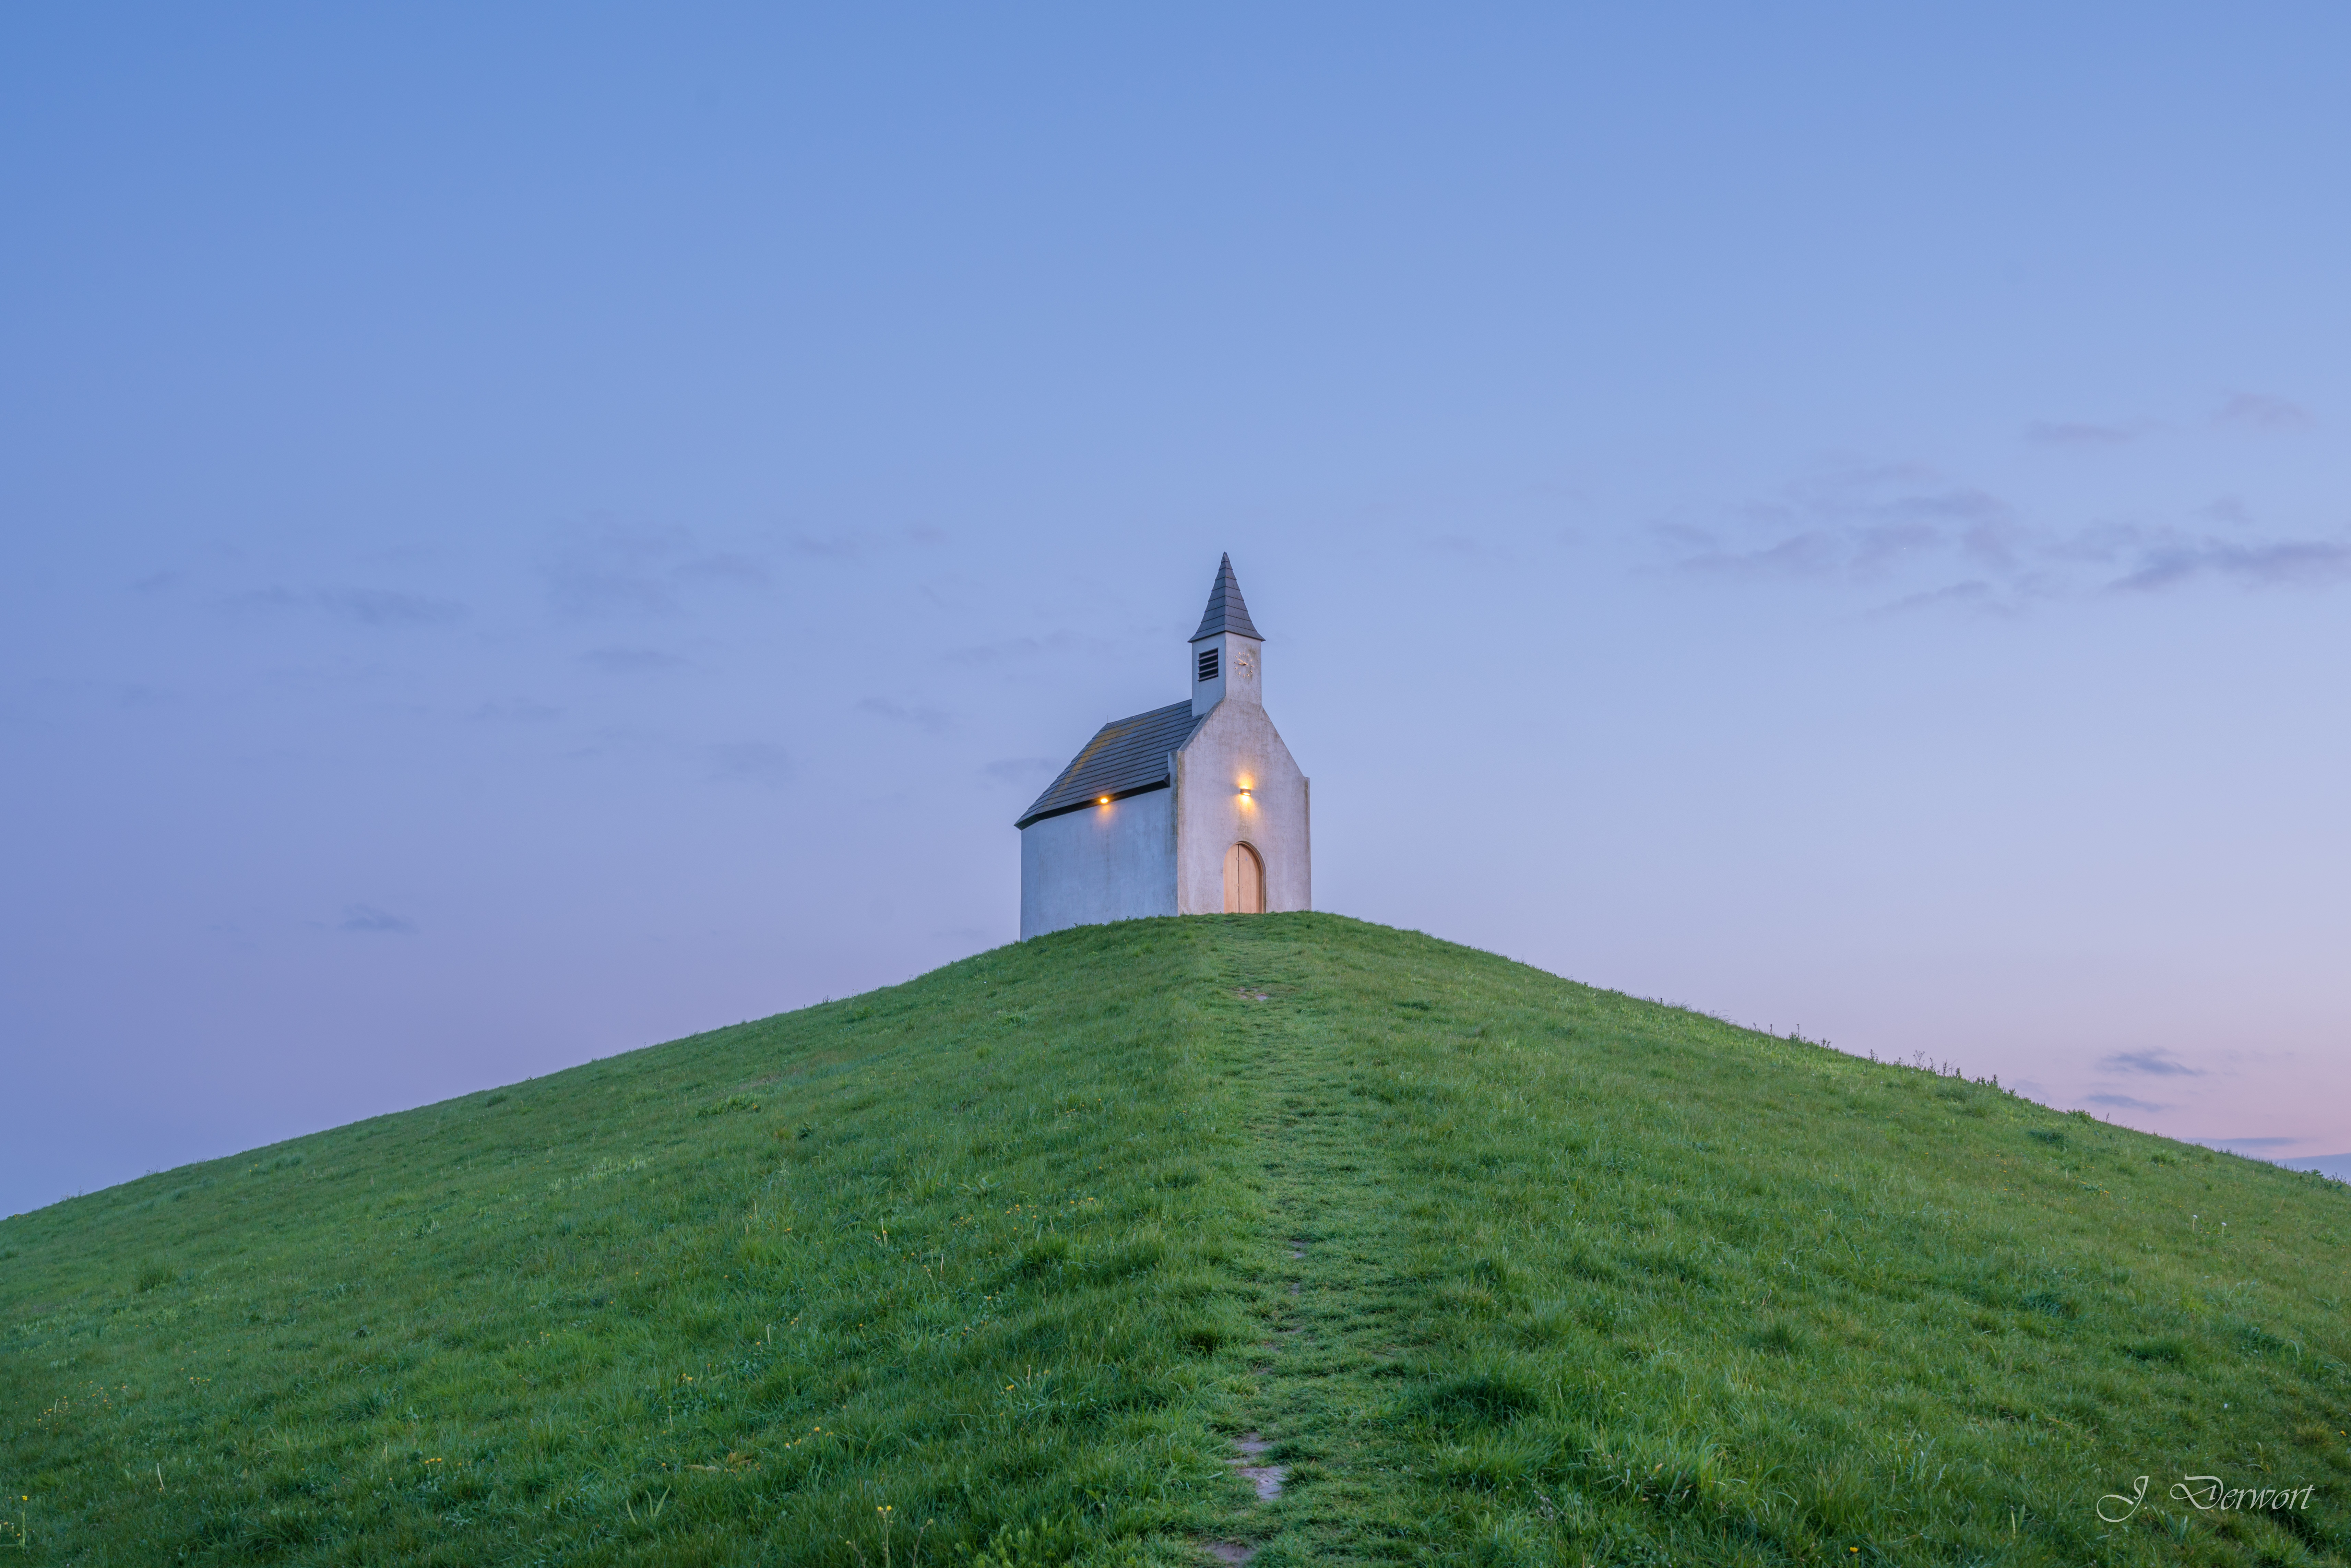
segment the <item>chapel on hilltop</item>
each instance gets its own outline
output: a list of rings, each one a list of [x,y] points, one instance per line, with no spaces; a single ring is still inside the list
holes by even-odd
[[[1158,915],[1301,911],[1311,907],[1309,785],[1262,707],[1262,636],[1252,623],[1228,554],[1223,559],[1186,661],[1190,698],[1104,725],[1021,817],[1021,939],[1076,925]]]

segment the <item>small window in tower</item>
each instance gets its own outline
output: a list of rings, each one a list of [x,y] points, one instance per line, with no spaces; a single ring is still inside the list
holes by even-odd
[[[1212,681],[1217,677],[1219,655],[1216,649],[1203,651],[1198,656],[1197,666],[1198,672],[1197,680],[1202,683]]]

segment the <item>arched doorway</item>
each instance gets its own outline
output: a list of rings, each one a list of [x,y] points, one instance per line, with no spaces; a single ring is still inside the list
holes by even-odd
[[[1224,908],[1227,913],[1263,913],[1265,909],[1265,880],[1262,861],[1255,850],[1246,842],[1236,842],[1228,851],[1223,870]]]

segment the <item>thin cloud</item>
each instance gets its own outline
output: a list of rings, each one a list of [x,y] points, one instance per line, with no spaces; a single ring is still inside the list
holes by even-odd
[[[2112,1073],[2130,1073],[2158,1076],[2203,1076],[2204,1070],[2190,1066],[2179,1061],[2167,1051],[2158,1049],[2111,1054],[2100,1060],[2098,1066],[2102,1071]]]
[[[302,609],[308,601],[308,596],[280,586],[242,591],[224,595],[216,601],[220,607],[230,613],[244,617],[284,614]]]
[[[322,591],[317,596],[320,604],[338,618],[363,625],[381,627],[400,627],[451,624],[466,617],[466,608],[455,601],[398,591],[375,589],[344,589]]]
[[[946,651],[940,656],[945,662],[967,666],[985,666],[1067,654],[1074,651],[1102,652],[1104,644],[1095,642],[1082,643],[1068,632],[1057,632],[1041,638],[1025,635]]]
[[[2137,433],[2126,427],[2085,422],[2037,422],[2028,426],[2025,438],[2035,444],[2061,447],[2085,448],[2109,447],[2130,444],[2137,439]]]
[[[848,565],[859,564],[876,557],[893,553],[908,543],[923,549],[934,549],[949,542],[950,535],[933,525],[918,524],[893,530],[847,528],[820,533],[803,529],[789,534],[784,544],[790,552],[803,559]]]
[[[758,740],[719,744],[709,748],[714,779],[753,784],[770,789],[781,789],[796,776],[796,767],[789,754],[781,747]]]
[[[1712,531],[1681,523],[1655,531],[1682,553],[1681,570],[1713,576],[1874,580],[1942,557],[2006,569],[2015,559],[2016,532],[2011,507],[2000,497],[1977,486],[1954,483],[1918,465],[1882,465],[1839,469],[1792,484],[1772,497],[1749,504],[1737,514],[1738,532],[1757,543],[1725,542]]]
[[[2297,538],[2261,538],[2243,503],[2228,495],[2180,516],[2179,523],[2107,519],[2069,528],[2033,526],[1998,495],[1913,464],[1835,469],[1787,486],[1777,494],[1731,510],[1712,526],[1683,517],[1652,523],[1648,531],[1677,571],[1731,581],[1894,585],[1897,594],[1876,614],[1948,609],[2014,616],[2029,604],[2101,592],[2150,592],[2200,580],[2244,588],[2327,587],[2351,580],[2351,533]]]
[[[718,552],[686,560],[675,568],[675,575],[681,578],[698,579],[758,587],[768,586],[771,575],[765,562],[755,557],[729,552]]]
[[[216,602],[228,612],[243,617],[280,616],[315,609],[347,623],[377,628],[402,628],[453,624],[465,619],[470,612],[458,601],[398,590],[359,588],[303,591],[276,585],[223,595]]]
[[[2157,553],[2179,548],[2183,538],[2178,529],[2151,527],[2131,522],[2103,521],[2061,534],[2053,534],[2037,541],[2035,550],[2040,559],[2058,568],[2087,567],[2108,570],[2142,564]]]
[[[560,528],[540,552],[538,566],[549,600],[559,613],[583,619],[667,617],[680,609],[664,578],[666,569],[693,549],[692,534],[682,528],[602,524]]]
[[[953,716],[945,710],[926,705],[909,706],[883,697],[869,696],[860,700],[856,706],[859,711],[900,723],[912,725],[932,734],[943,731],[953,722]]]
[[[705,548],[690,529],[675,526],[645,526],[602,522],[569,525],[555,529],[538,553],[536,566],[550,604],[563,616],[584,620],[660,620],[685,613],[680,589],[716,584],[763,590],[773,583],[768,563],[756,554]]]
[[[336,928],[342,932],[364,935],[404,935],[416,933],[418,929],[415,924],[401,916],[368,904],[356,904],[346,906]]]
[[[601,673],[613,674],[631,674],[653,673],[675,667],[685,663],[680,656],[655,649],[640,647],[606,647],[590,651],[580,655],[581,662]]]
[[[2303,539],[2249,545],[2220,540],[2204,540],[2150,549],[2138,569],[2111,584],[2116,590],[2140,591],[2163,589],[2199,578],[2218,578],[2254,586],[2323,586],[2351,578],[2351,546],[2334,540]]]
[[[479,722],[524,723],[546,722],[560,716],[562,709],[531,699],[518,698],[504,702],[485,702],[474,710],[468,717]]]
[[[806,558],[843,562],[853,562],[862,559],[871,548],[868,540],[860,535],[845,532],[821,537],[803,533],[792,535],[788,543],[794,553]]]
[[[1692,558],[1682,564],[1689,570],[1731,576],[1826,576],[1838,572],[1844,555],[1836,534],[1817,530],[1791,535],[1765,547],[1742,551],[1718,549]]]
[[[1876,614],[1892,615],[1947,608],[1961,608],[2003,617],[2014,617],[2018,612],[2015,606],[2002,598],[1999,590],[1990,582],[1976,579],[1904,597],[1880,608]]]
[[[2309,411],[2285,399],[2260,394],[2241,394],[2232,398],[2215,416],[2215,423],[2225,427],[2268,432],[2285,432],[2307,428],[2314,423]]]
[[[2085,1096],[2085,1103],[2118,1110],[2149,1113],[2160,1112],[2171,1108],[2167,1105],[2142,1101],[2127,1095],[2114,1093],[2100,1093]]]

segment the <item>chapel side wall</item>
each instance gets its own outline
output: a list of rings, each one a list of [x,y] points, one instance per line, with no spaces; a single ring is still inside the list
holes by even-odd
[[[1075,925],[1176,914],[1174,790],[1157,789],[1044,819],[1021,831],[1021,940]]]
[[[1176,901],[1179,914],[1222,913],[1224,856],[1237,840],[1257,848],[1265,863],[1268,912],[1311,910],[1311,829],[1307,781],[1260,706],[1228,700],[1218,705],[1178,754]],[[1245,782],[1252,791],[1245,800],[1238,792]]]

